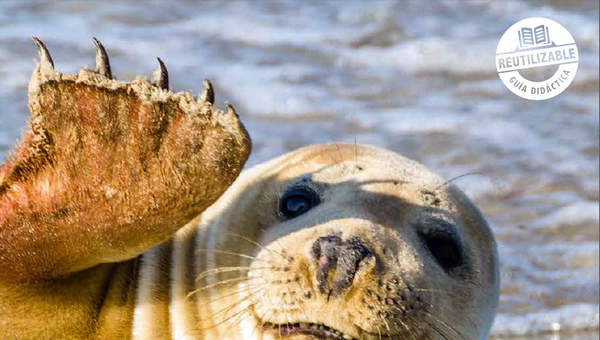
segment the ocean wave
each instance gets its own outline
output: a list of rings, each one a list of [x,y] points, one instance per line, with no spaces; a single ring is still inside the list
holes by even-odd
[[[531,313],[519,315],[512,315],[500,313],[496,317],[491,335],[496,337],[501,336],[515,336],[532,335],[544,333],[569,332],[596,329],[599,327],[599,310],[598,305],[586,304],[574,304],[555,309],[542,312]]]

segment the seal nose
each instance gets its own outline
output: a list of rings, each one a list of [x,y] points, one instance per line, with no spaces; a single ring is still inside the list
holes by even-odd
[[[374,255],[359,237],[353,237],[343,242],[339,236],[333,235],[319,237],[313,244],[311,250],[313,258],[317,261],[317,268],[316,277],[319,291],[324,295],[327,291],[329,272],[333,269],[336,271],[332,286],[328,293],[329,294],[337,295],[343,291],[351,285],[362,260]]]

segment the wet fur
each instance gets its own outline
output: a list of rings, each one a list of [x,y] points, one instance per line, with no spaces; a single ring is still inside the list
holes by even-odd
[[[249,169],[230,187],[250,153],[250,140],[232,108],[224,112],[214,109],[212,91],[204,91],[203,100],[167,91],[168,79],[162,60],[154,83],[139,79],[127,84],[114,81],[101,50],[96,70],[82,70],[76,75],[64,75],[55,71],[44,47],[29,86],[31,121],[21,143],[0,170],[0,339],[159,339],[182,338],[221,339],[258,338],[267,323],[311,322],[324,324],[360,339],[483,339],[488,333],[498,301],[499,279],[495,240],[483,217],[462,192],[422,166],[389,151],[361,145],[317,145],[298,150]],[[414,233],[418,221],[431,216],[452,222],[464,238],[470,265],[448,277],[427,256]],[[276,212],[277,200],[290,184],[301,180],[324,189],[324,203],[302,217],[284,222]],[[334,234],[350,255],[365,258],[356,268],[338,262],[339,268],[319,266],[314,253],[331,249],[314,247],[315,239]],[[224,195],[193,221],[180,228],[214,202],[227,189]],[[277,333],[270,332],[262,339],[277,338]],[[327,263],[340,261],[330,256]]]
[[[216,200],[238,175],[250,152],[250,139],[231,106],[222,112],[213,106],[212,87],[200,99],[184,92],[174,93],[165,88],[165,68],[155,84],[140,78],[128,83],[112,80],[103,46],[95,70],[83,69],[75,76],[57,72],[44,45],[36,39],[40,52],[40,62],[33,72],[29,86],[29,106],[31,117],[21,142],[0,168],[0,339],[70,339],[91,338],[93,333],[100,338],[126,338],[131,326],[138,255],[152,246],[162,242]],[[101,309],[104,304],[112,305],[110,309]]]
[[[205,309],[209,311],[226,311],[214,316],[213,326],[229,338],[241,337],[240,330],[230,335],[231,330],[246,327],[247,335],[258,336],[266,323],[288,324],[309,322],[327,325],[359,339],[485,339],[494,317],[499,295],[499,279],[496,246],[492,233],[480,213],[462,192],[419,164],[388,151],[362,145],[324,144],[300,149],[245,171],[226,193],[202,215],[203,221],[199,228],[206,231],[208,252],[198,255],[209,265],[201,283],[205,287],[216,286],[208,293],[201,289],[199,295],[209,295],[219,300]],[[464,239],[469,265],[448,277],[425,251],[414,230],[428,225],[417,223],[431,216],[452,222]],[[336,286],[336,281],[346,275],[333,269],[324,284],[319,274],[320,266],[313,255],[315,241],[327,235],[335,235],[347,243],[359,237],[372,253],[354,272],[352,285]],[[304,215],[287,221],[276,214],[277,201],[289,187],[298,181],[323,190],[322,202]],[[277,339],[279,333],[275,330],[262,339]],[[220,273],[211,268],[241,268]],[[209,249],[234,250],[234,254]],[[236,290],[241,294],[229,297]]]

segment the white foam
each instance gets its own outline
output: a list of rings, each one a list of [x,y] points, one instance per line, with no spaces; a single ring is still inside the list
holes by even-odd
[[[599,312],[598,305],[586,304],[574,304],[552,310],[536,313],[531,313],[519,315],[509,315],[501,313],[497,315],[492,329],[491,334],[495,336],[517,336],[537,334],[546,332],[567,331],[574,331],[598,328],[599,322]]]
[[[592,226],[599,224],[600,219],[599,215],[600,207],[599,202],[581,201],[563,207],[553,212],[539,220],[536,224],[532,225],[532,227],[539,228],[554,228],[562,226],[588,224]]]
[[[393,68],[412,73],[447,73],[459,75],[475,74],[488,75],[495,75],[494,55],[496,46],[494,42],[489,40],[479,41],[470,41],[467,48],[457,47],[464,44],[462,40],[437,37],[431,37],[404,42],[392,47],[366,47],[355,50],[347,50],[341,51],[338,63],[346,67],[372,67],[376,68],[385,67]]]
[[[508,150],[520,150],[526,148],[532,149],[536,148],[541,144],[538,137],[515,120],[497,119],[490,116],[485,116],[475,119],[462,113],[441,108],[437,110],[417,108],[401,108],[374,113],[360,113],[354,116],[357,123],[364,128],[380,127],[390,133],[399,135],[440,133],[457,134],[483,141]]]

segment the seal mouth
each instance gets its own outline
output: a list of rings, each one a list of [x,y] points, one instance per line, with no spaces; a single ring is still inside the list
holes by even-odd
[[[263,327],[264,330],[277,332],[278,335],[282,336],[286,336],[300,334],[310,335],[319,339],[349,340],[358,340],[358,339],[326,325],[313,323],[298,323],[276,324],[266,322]]]

